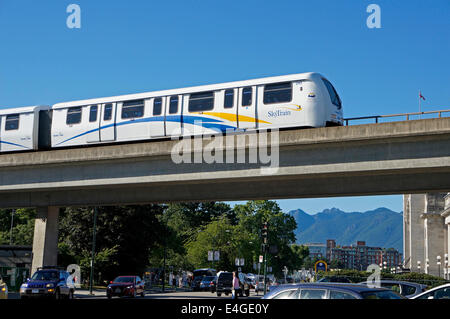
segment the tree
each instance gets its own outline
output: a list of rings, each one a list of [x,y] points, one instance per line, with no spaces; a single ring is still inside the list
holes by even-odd
[[[162,213],[163,207],[159,205],[144,205],[140,206],[98,207],[96,242],[96,263],[95,267],[96,273],[101,272],[105,279],[110,280],[121,273],[136,274],[142,274],[148,265],[149,252],[164,235],[164,230],[158,218]],[[89,273],[93,228],[93,207],[67,208],[60,214],[60,254],[59,259],[68,262],[73,261],[81,266],[83,278],[87,278]]]
[[[12,239],[12,245],[24,245],[31,246],[33,241],[34,227],[34,222],[36,214],[35,209],[27,208],[21,209],[15,209],[13,218]],[[11,225],[12,209],[0,209],[0,244],[10,244],[10,233]]]

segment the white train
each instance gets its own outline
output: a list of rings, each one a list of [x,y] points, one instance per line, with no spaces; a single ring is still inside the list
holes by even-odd
[[[0,152],[6,152],[91,145],[92,144],[121,142],[156,139],[197,134],[211,134],[216,132],[257,130],[261,129],[335,126],[343,124],[343,114],[341,101],[332,84],[324,77],[317,73],[303,73],[299,74],[272,77],[177,89],[59,103],[52,106],[40,106],[0,110]]]

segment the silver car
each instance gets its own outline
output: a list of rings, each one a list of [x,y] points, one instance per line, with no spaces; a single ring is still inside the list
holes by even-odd
[[[422,293],[413,297],[412,299],[446,299],[450,300],[450,284],[446,284],[439,286]]]

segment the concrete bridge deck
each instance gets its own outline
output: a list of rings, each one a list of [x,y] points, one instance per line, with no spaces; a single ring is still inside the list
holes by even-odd
[[[274,174],[261,174],[260,167],[265,165],[250,163],[215,163],[177,164],[172,161],[170,153],[178,140],[165,140],[123,144],[0,155],[0,207],[66,206],[93,205],[136,204],[155,202],[264,199],[389,194],[437,192],[450,190],[450,118],[431,119],[338,127],[287,130],[279,132],[279,170]],[[238,152],[241,147],[226,145],[224,136],[216,139],[224,151]],[[245,147],[250,149],[257,146],[247,139]]]

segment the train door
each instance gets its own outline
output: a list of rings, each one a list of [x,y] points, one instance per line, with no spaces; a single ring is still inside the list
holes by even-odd
[[[166,98],[165,119],[165,126],[166,136],[180,136],[182,132],[182,110],[183,106],[182,103],[183,95],[174,95]]]
[[[100,121],[100,141],[104,142],[107,141],[114,141],[116,138],[116,129],[115,125],[116,117],[116,113],[117,103],[107,103],[101,105],[102,109]]]
[[[100,118],[99,105],[90,105],[87,110],[89,113],[89,120],[87,125],[87,129],[89,133],[87,135],[87,141],[88,143],[92,143],[99,142],[100,140]]]
[[[157,97],[153,98],[148,102],[150,106],[150,120],[149,124],[150,128],[150,137],[160,137],[165,136],[165,126],[164,121],[165,107],[165,103],[166,97]]]
[[[256,96],[256,88],[252,86],[247,87],[239,88],[238,108],[237,112],[238,116],[238,127],[241,129],[250,129],[257,128]]]

